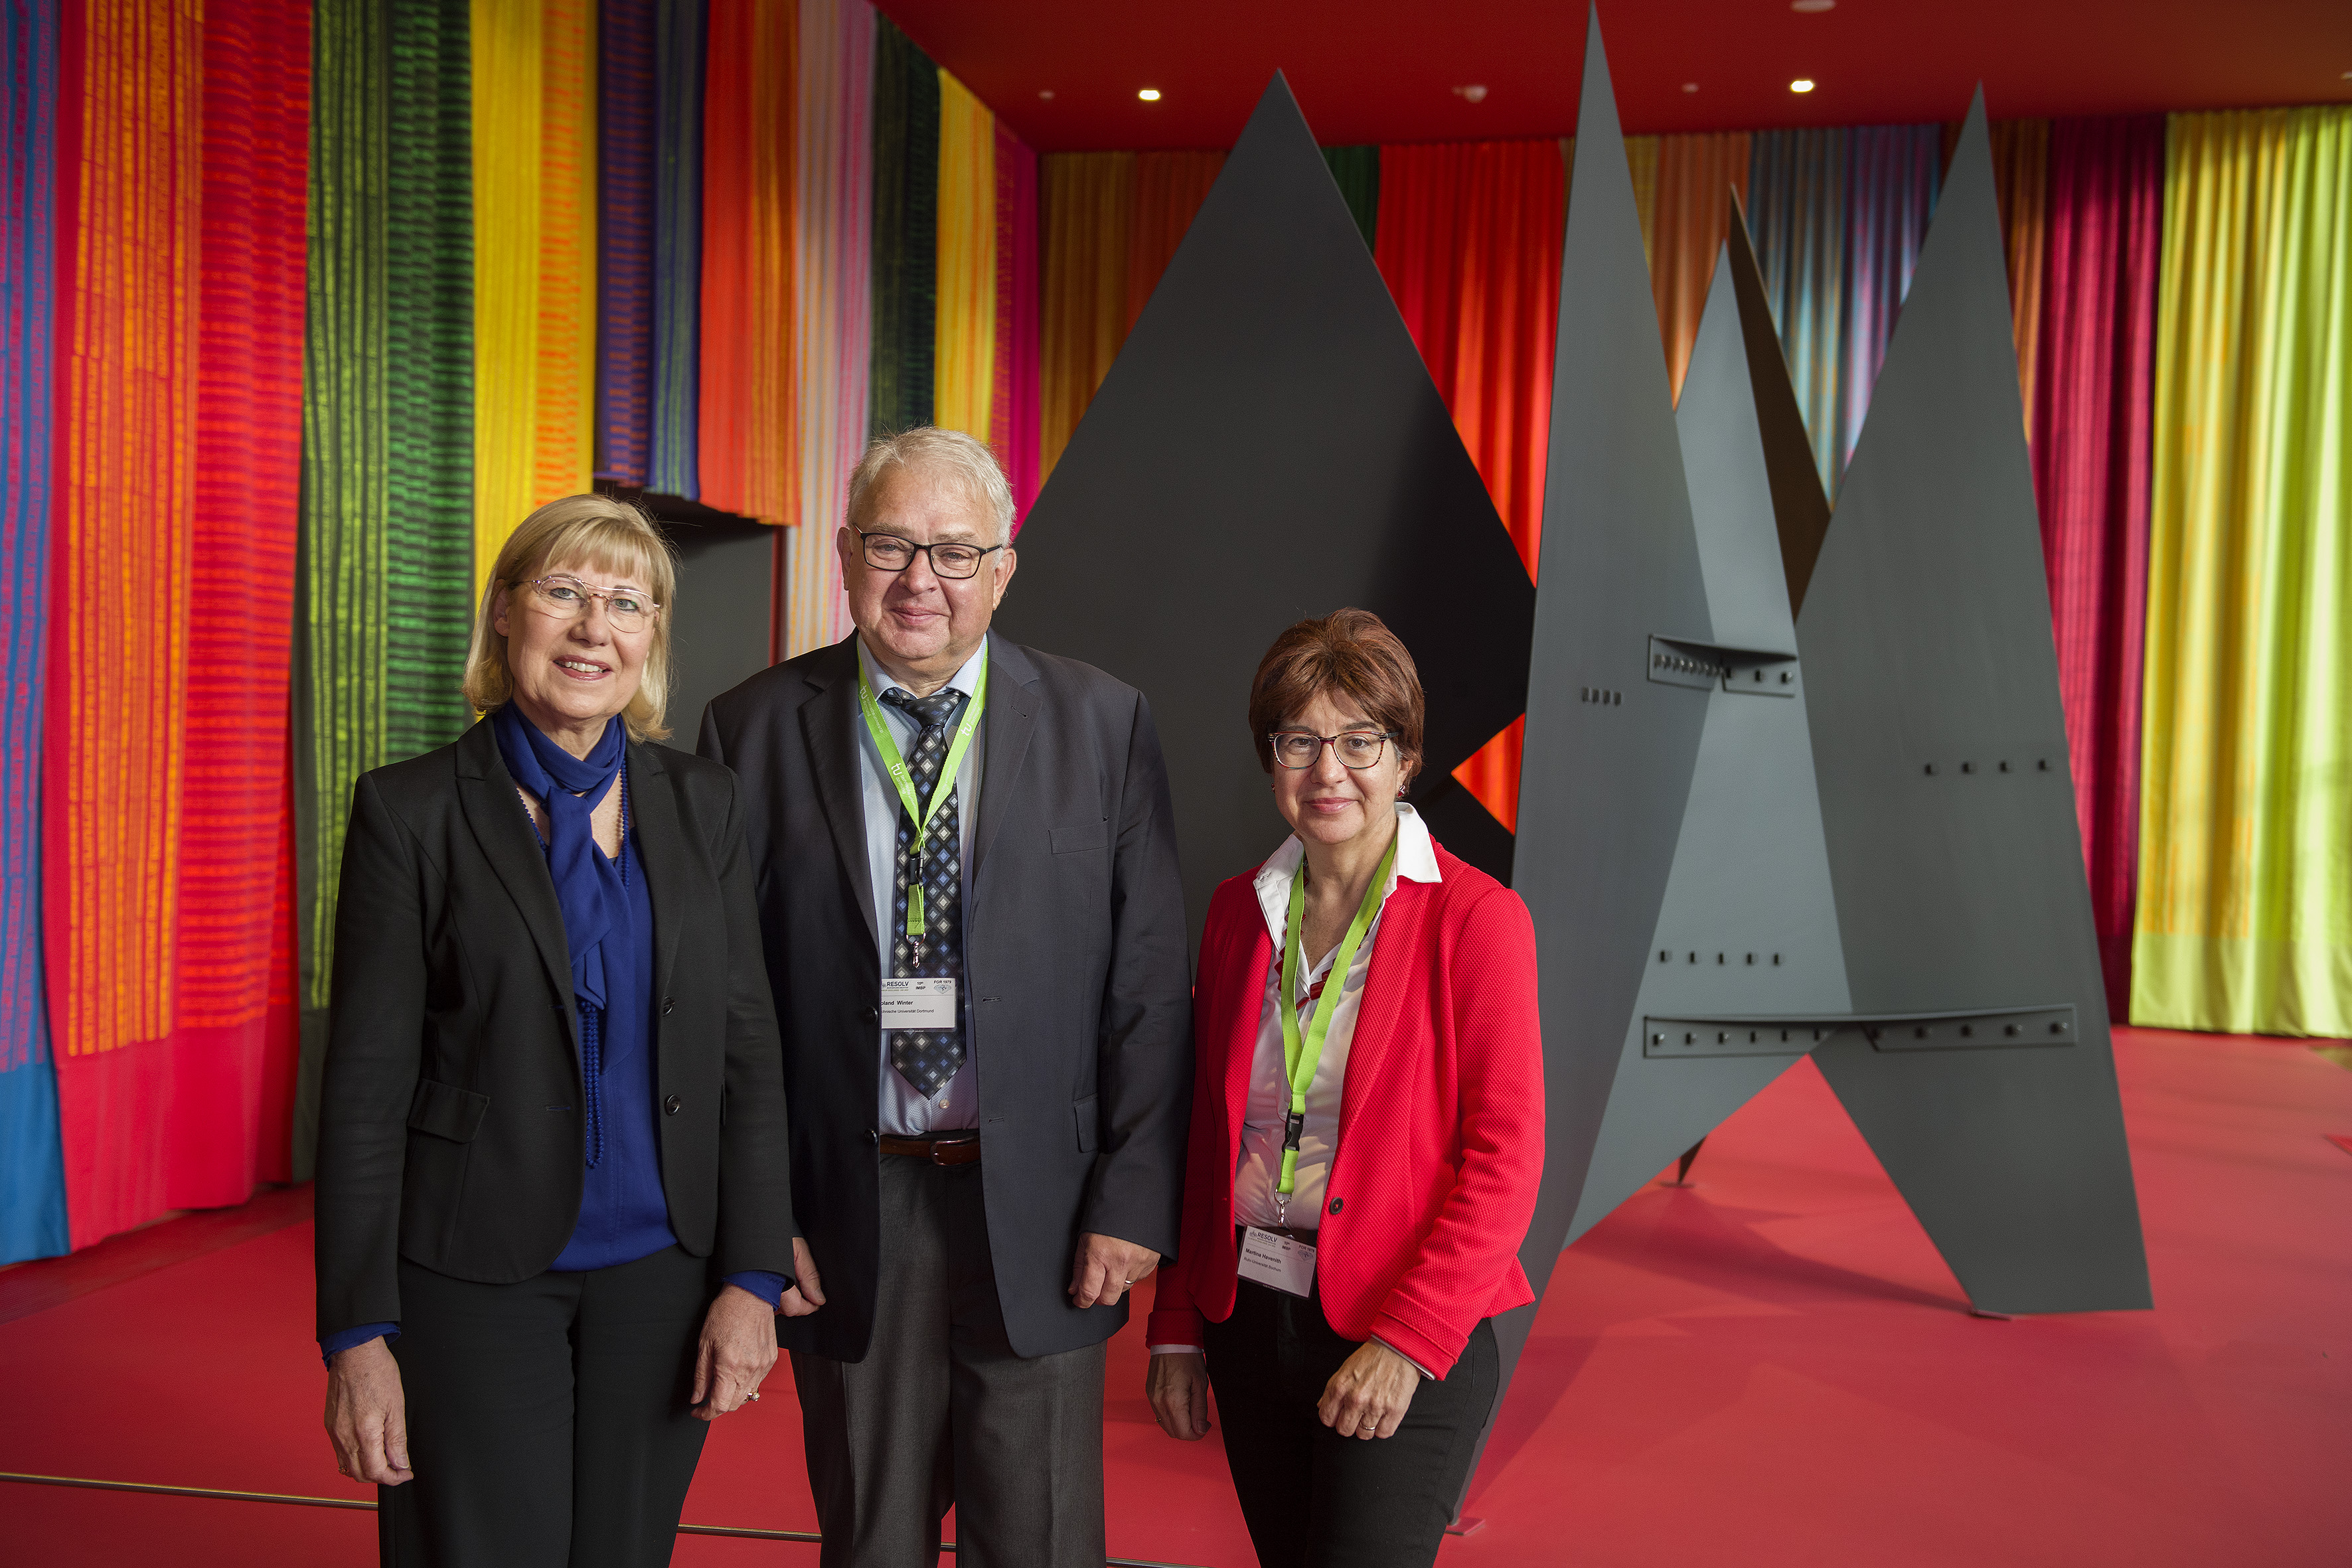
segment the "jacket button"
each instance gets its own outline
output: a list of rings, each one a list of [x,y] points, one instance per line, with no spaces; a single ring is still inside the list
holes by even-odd
[[[671,1095],[663,1102],[666,1114],[674,1115],[678,1114],[682,1108],[682,1100],[678,1095]]]
[[[667,997],[662,999],[661,1011],[662,1016],[667,1016],[671,1015],[674,1009],[674,999]]]
[[[1340,1213],[1343,1207],[1344,1199],[1334,1197],[1329,1204],[1328,1210],[1330,1214],[1337,1215]],[[675,1107],[675,1100],[673,1100],[673,1110]]]
[[[878,1022],[878,1007],[869,1005],[864,1009],[864,1017],[870,1023]]]

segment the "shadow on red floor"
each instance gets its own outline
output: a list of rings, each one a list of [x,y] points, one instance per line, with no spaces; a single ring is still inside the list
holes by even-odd
[[[2352,1435],[2352,1162],[2327,1137],[2352,1129],[2352,1075],[2294,1043],[2125,1030],[2116,1053],[2154,1274],[2157,1310],[1997,1321],[1971,1318],[1951,1278],[1811,1064],[1800,1064],[1709,1139],[1685,1189],[1654,1183],[1562,1258],[1471,1498],[1486,1528],[1444,1545],[1440,1564],[1742,1565],[1806,1564],[2331,1565],[2346,1561],[2352,1497],[2340,1474]],[[318,1426],[322,1383],[310,1335],[310,1228],[292,1193],[142,1232],[138,1250],[26,1266],[0,1276],[0,1469],[318,1496],[367,1496],[336,1478]],[[360,1564],[373,1561],[373,1519],[365,1513],[0,1484],[0,1538],[10,1563]],[[1253,1562],[1214,1440],[1181,1446],[1160,1435],[1143,1402],[1139,1316],[1113,1345],[1106,1426],[1110,1545],[1117,1555],[1232,1568]],[[813,1531],[794,1402],[786,1395],[716,1428],[686,1512],[690,1522]],[[686,1537],[679,1563],[812,1565],[813,1546]]]

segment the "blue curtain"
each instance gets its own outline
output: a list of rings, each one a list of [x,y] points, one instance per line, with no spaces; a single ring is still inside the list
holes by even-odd
[[[1859,127],[1847,132],[1845,329],[1841,375],[1838,465],[1849,458],[1863,425],[1880,365],[1927,233],[1939,184],[1942,127],[1930,124]]]
[[[0,121],[6,138],[0,157],[0,296],[11,303],[0,319],[0,470],[8,476],[0,491],[0,1265],[68,1250],[55,1069],[48,1036],[44,984],[40,857],[41,758],[47,610],[52,310],[58,0],[0,0]]]

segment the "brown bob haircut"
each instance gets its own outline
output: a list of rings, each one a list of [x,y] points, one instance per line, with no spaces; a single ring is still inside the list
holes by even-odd
[[[1352,699],[1370,721],[1393,735],[1408,784],[1420,769],[1423,740],[1424,698],[1413,659],[1402,642],[1371,612],[1351,606],[1321,618],[1298,621],[1278,636],[1263,658],[1253,682],[1248,712],[1253,742],[1261,768],[1270,773],[1275,765],[1268,734],[1294,722],[1318,693]]]

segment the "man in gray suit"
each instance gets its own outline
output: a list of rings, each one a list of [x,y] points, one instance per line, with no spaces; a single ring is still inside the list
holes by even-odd
[[[1127,1321],[1126,1290],[1174,1249],[1192,1086],[1187,931],[1164,762],[1145,699],[1097,669],[989,636],[990,618],[1014,574],[1011,493],[992,453],[970,436],[926,427],[872,443],[855,474],[838,551],[856,635],[762,672],[710,703],[699,748],[740,774],[783,1052],[800,1253],[794,1277],[822,1311],[778,1321],[798,1387],[825,1563],[932,1568],[944,1510],[956,1505],[963,1563],[1099,1567],[1104,1559],[1101,1433],[1105,1341]]]

